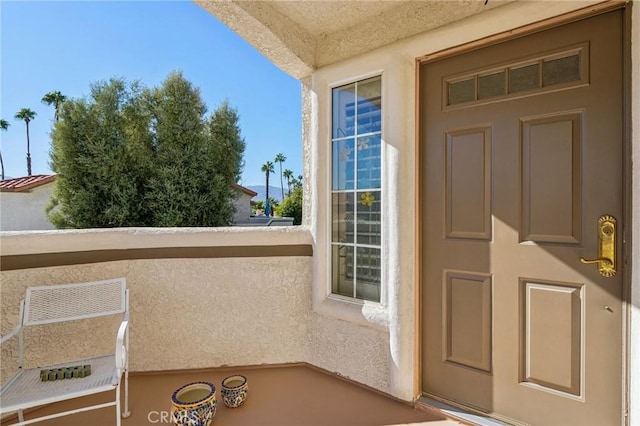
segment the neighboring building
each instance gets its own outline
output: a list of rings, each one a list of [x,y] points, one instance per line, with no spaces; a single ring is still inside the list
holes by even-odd
[[[55,175],[34,175],[25,177],[7,179],[0,181],[0,231],[45,230],[52,230],[56,228],[49,221],[45,209],[52,195],[55,178]]]
[[[33,175],[28,177],[6,179],[0,182],[0,231],[45,230],[57,229],[49,221],[45,209],[52,195],[55,175]],[[238,184],[231,185],[239,194],[235,202],[236,212],[233,220],[236,225],[248,224],[251,216],[251,199],[258,193]]]
[[[252,213],[251,200],[253,197],[257,195],[257,192],[235,183],[231,186],[238,192],[238,196],[235,202],[236,211],[234,216],[233,223],[236,225],[241,225],[249,222]]]
[[[433,397],[515,424],[611,425],[640,424],[640,112],[640,3],[621,1],[229,1],[195,0],[301,84],[305,171],[304,221],[314,241],[312,311],[339,323],[332,332],[319,333],[337,347],[350,349],[341,362],[318,360],[317,365],[409,401]]]

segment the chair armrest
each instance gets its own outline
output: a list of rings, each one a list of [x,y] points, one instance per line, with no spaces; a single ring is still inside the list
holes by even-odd
[[[19,324],[15,326],[13,330],[6,335],[1,337],[0,342],[1,345],[3,343],[19,333],[22,327],[21,328],[21,324]]]
[[[128,351],[126,337],[126,333],[128,328],[129,320],[129,316],[127,312],[119,328],[116,339],[116,343],[115,358],[116,366],[119,371],[123,371],[127,365],[126,360],[127,362]]]

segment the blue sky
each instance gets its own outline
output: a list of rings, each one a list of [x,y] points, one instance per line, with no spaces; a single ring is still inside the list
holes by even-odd
[[[53,107],[42,104],[41,99],[45,93],[58,90],[71,99],[88,96],[91,83],[122,76],[129,81],[139,80],[146,86],[159,85],[172,70],[181,70],[186,78],[199,88],[210,113],[225,97],[239,110],[241,127],[246,143],[243,185],[264,185],[265,178],[260,166],[281,152],[288,158],[282,167],[291,169],[295,176],[302,174],[301,107],[301,83],[284,73],[209,13],[189,0],[171,1],[14,1],[0,0],[0,117],[11,123],[9,130],[0,134],[0,145],[7,177],[26,176],[26,131],[24,122],[14,119],[15,113],[25,106],[35,111],[38,117],[30,123],[32,174],[51,174],[49,166],[50,133],[53,122]],[[274,184],[280,178],[272,175],[269,183]]]

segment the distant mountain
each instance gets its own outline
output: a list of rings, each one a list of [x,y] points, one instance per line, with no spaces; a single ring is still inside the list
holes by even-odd
[[[259,194],[252,198],[253,201],[264,201],[266,198],[266,185],[257,185],[253,186],[245,186]],[[276,187],[269,185],[269,196],[279,202],[283,201],[282,200],[282,191],[280,187]],[[285,188],[284,192],[286,197],[287,189]]]

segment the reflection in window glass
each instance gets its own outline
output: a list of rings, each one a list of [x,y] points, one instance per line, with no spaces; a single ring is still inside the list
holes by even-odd
[[[333,104],[332,108],[333,112],[333,128],[332,137],[335,138],[349,137],[354,135],[355,115],[354,101],[355,93],[355,84],[353,84],[334,89],[333,90]]]
[[[561,58],[543,61],[543,86],[548,86],[567,82],[580,80],[580,56],[577,54]]]
[[[373,189],[380,188],[381,182],[381,142],[380,133],[375,135],[365,136],[358,138],[357,143],[357,182],[358,189]]]
[[[515,93],[539,88],[539,67],[538,62],[534,64],[528,65],[516,68],[509,69],[509,93]]]
[[[449,94],[449,100],[448,104],[452,105],[460,103],[474,101],[475,99],[475,77],[470,79],[454,82],[448,84]]]
[[[380,246],[381,242],[381,191],[364,191],[358,193],[357,204],[357,230],[358,228],[357,241],[358,244]]]
[[[374,78],[358,83],[357,98],[357,112],[358,134],[364,134],[374,132],[379,132],[381,129],[381,92],[380,77]]]
[[[332,292],[343,296],[352,297],[354,296],[354,246],[338,245],[332,245]]]
[[[506,75],[504,71],[498,72],[478,77],[478,99],[482,99],[499,96],[505,95]]]
[[[379,76],[333,89],[332,158],[331,170],[332,178],[332,242],[332,293],[340,295],[365,300],[380,302],[381,288],[381,198],[382,140],[381,77]]]
[[[365,300],[376,301],[380,301],[380,296],[381,258],[380,249],[376,248],[359,248],[357,250],[356,281],[356,298]]]
[[[477,70],[475,74],[455,75],[444,81],[446,92],[446,106],[455,107],[465,107],[478,103],[484,103],[493,98],[507,99],[512,95],[519,96],[536,94],[562,88],[577,87],[588,81],[588,43],[583,43],[580,47],[573,46],[560,53],[556,51],[545,55],[532,57],[496,68],[495,64],[483,70]],[[554,86],[563,84],[560,88]]]
[[[350,190],[354,189],[355,168],[354,166],[355,154],[354,139],[340,140],[333,142],[332,151],[333,151],[332,158],[333,165],[332,172],[332,190]]]
[[[332,242],[337,243],[354,243],[354,193],[352,192],[332,193],[332,209],[333,213],[332,218]]]

